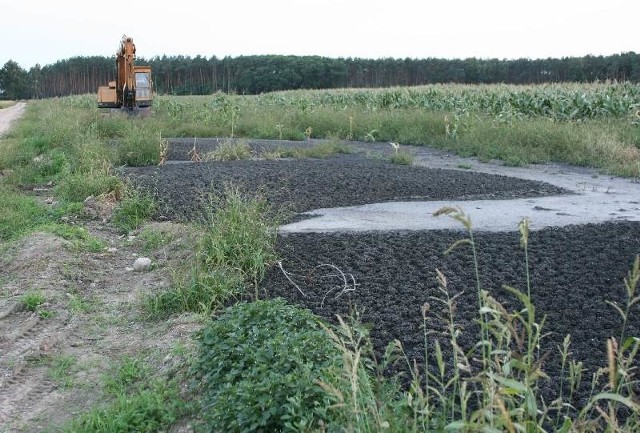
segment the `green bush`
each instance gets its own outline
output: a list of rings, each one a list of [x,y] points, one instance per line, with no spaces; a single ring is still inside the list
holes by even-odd
[[[281,299],[238,304],[229,308],[219,317],[198,334],[199,353],[193,367],[193,372],[202,396],[202,412],[209,431],[242,432],[309,431],[318,429],[321,421],[326,425],[326,409],[329,405],[328,397],[317,384],[336,359],[337,354],[327,333],[322,330],[316,317],[310,312],[287,304]]]

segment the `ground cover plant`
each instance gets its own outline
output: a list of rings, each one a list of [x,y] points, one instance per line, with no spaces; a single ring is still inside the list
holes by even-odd
[[[2,240],[11,242],[44,227],[81,248],[58,248],[50,260],[71,250],[83,259],[61,265],[66,292],[41,289],[45,300],[32,308],[48,313],[24,322],[44,327],[58,316],[61,324],[93,316],[90,328],[119,330],[116,340],[153,338],[146,328],[171,334],[186,312],[195,311],[209,336],[195,352],[187,339],[170,350],[160,345],[151,357],[158,374],[145,381],[140,365],[123,356],[124,365],[103,384],[104,402],[66,424],[51,425],[53,431],[121,431],[125,424],[137,430],[168,430],[183,418],[204,430],[265,431],[276,421],[281,428],[299,431],[600,431],[636,431],[638,424],[635,369],[637,341],[638,223],[626,222],[571,227],[528,234],[524,224],[519,232],[486,235],[456,232],[379,233],[336,235],[292,235],[277,238],[270,219],[275,208],[294,213],[328,203],[410,198],[418,189],[422,197],[518,197],[564,193],[551,185],[472,173],[431,170],[340,152],[340,146],[310,156],[314,159],[212,161],[175,165],[170,156],[181,144],[163,137],[186,134],[185,155],[197,136],[295,138],[302,155],[317,138],[331,133],[331,140],[379,140],[450,146],[466,153],[464,142],[486,125],[487,159],[495,137],[513,142],[497,154],[514,164],[526,161],[515,144],[525,142],[526,153],[535,154],[540,146],[555,160],[569,160],[566,154],[545,149],[550,140],[583,145],[597,128],[602,142],[610,132],[628,154],[622,166],[614,147],[597,147],[580,162],[635,176],[637,128],[633,112],[585,115],[568,119],[532,113],[505,123],[489,110],[469,115],[451,110],[394,106],[407,91],[392,89],[375,105],[366,105],[366,91],[329,108],[307,98],[287,108],[295,93],[247,97],[219,95],[203,98],[160,98],[155,115],[143,120],[101,114],[88,96],[32,103],[22,124],[0,143],[1,190],[13,212],[0,214],[10,229]],[[109,263],[121,248],[130,258],[136,245],[153,255],[155,247],[170,255],[177,239],[136,231],[149,215],[156,219],[189,221],[202,238],[202,243],[191,243],[175,272],[187,277],[184,285],[165,286],[136,304],[130,294],[113,292],[122,302],[103,306],[67,284],[96,288],[95,293],[108,292],[109,285],[85,272],[97,259]],[[50,351],[67,344],[44,341],[40,350],[44,355],[13,371],[16,361],[0,357],[2,372],[34,373],[33,368],[49,368],[62,396],[81,391],[71,376],[92,363]],[[300,358],[299,369],[268,369],[260,362],[236,363],[231,356],[220,359],[230,375],[208,376],[202,365],[218,364],[217,329],[229,329],[233,313],[240,323],[227,333],[228,342],[243,334],[255,352],[242,352],[247,357],[268,355],[277,367],[291,367]],[[84,199],[89,196],[119,205],[116,233],[103,245],[72,226],[91,222]],[[239,388],[248,401],[264,406],[269,417],[256,419],[254,410],[241,420],[231,418],[236,409],[221,393]],[[304,357],[309,335],[313,344],[332,344],[337,355],[324,375]],[[271,407],[268,392],[246,392],[285,384],[299,386],[291,398]],[[182,369],[191,362],[196,382],[211,385],[206,392],[197,386],[187,388]],[[154,289],[162,264],[138,282]],[[7,284],[0,305],[6,311],[16,287]],[[241,298],[254,302],[229,307],[230,315],[220,314],[220,307]],[[208,404],[206,415],[186,403],[202,399]],[[609,97],[624,99],[625,86],[613,87]],[[304,322],[289,330],[283,316]],[[258,115],[270,98],[285,98]],[[7,256],[5,269],[23,269]],[[457,248],[443,256],[449,246],[470,246],[474,249]],[[125,260],[117,261],[126,282]],[[323,319],[325,342],[317,332]],[[0,325],[16,316],[0,315]],[[228,181],[244,184],[230,191]],[[299,310],[308,307],[321,319]],[[402,176],[404,187],[390,181]],[[463,214],[451,212],[470,227]],[[272,143],[289,150],[291,143]],[[221,379],[230,389],[216,387]]]

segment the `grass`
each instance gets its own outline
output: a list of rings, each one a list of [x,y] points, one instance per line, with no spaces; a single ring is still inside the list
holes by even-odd
[[[170,232],[152,228],[148,226],[143,228],[138,235],[137,239],[141,244],[143,252],[148,253],[158,250],[158,249],[167,245],[174,239],[174,235]]]
[[[376,91],[287,93],[252,97],[220,95],[195,98],[159,97],[153,117],[133,120],[120,116],[101,116],[90,96],[31,102],[23,119],[0,143],[0,169],[4,174],[0,183],[0,242],[9,241],[43,227],[89,251],[98,251],[103,245],[85,232],[60,223],[60,216],[78,212],[85,197],[111,194],[121,201],[113,223],[123,231],[135,230],[155,210],[152,197],[124,187],[112,169],[122,165],[156,164],[161,160],[162,136],[223,136],[295,139],[333,137],[327,144],[287,155],[293,157],[320,157],[349,150],[339,140],[387,141],[431,145],[485,160],[499,158],[512,165],[554,161],[591,166],[627,176],[640,176],[638,125],[625,116],[602,116],[568,119],[515,112],[494,112],[472,104],[461,110],[425,100],[410,107],[401,105],[404,97],[416,98],[409,89],[394,95]],[[375,359],[366,328],[355,318],[324,329],[340,355],[341,364],[312,389],[323,393],[313,408],[329,426],[348,432],[479,431],[638,431],[640,409],[634,396],[636,355],[640,344],[635,336],[628,336],[624,325],[619,338],[609,341],[609,362],[601,371],[607,382],[605,389],[594,388],[582,408],[569,405],[581,379],[581,366],[570,358],[570,337],[560,349],[567,392],[554,402],[542,402],[536,382],[542,377],[537,350],[545,324],[537,317],[528,292],[505,288],[522,307],[509,313],[478,284],[476,288],[479,329],[474,352],[459,350],[454,298],[449,296],[446,275],[438,274],[439,296],[423,306],[425,352],[437,364],[421,371],[404,356],[401,345],[392,341],[383,359]],[[198,228],[202,236],[195,249],[195,259],[177,270],[173,289],[144,298],[145,316],[155,318],[191,310],[210,316],[240,296],[259,298],[258,283],[274,259],[275,224],[262,200],[243,196],[237,189],[229,188],[222,197],[212,197],[208,217]],[[64,431],[164,431],[188,411],[176,381],[148,377],[150,370],[137,359],[126,359],[104,382],[105,402],[73,421]],[[612,305],[626,325],[637,299],[640,269],[638,258],[625,281],[627,300],[625,305]],[[60,204],[52,210],[22,191],[22,187],[51,181]],[[444,359],[444,347],[427,332],[429,322],[437,314],[449,324],[447,343],[452,349],[452,360]],[[382,373],[396,362],[404,362],[413,379],[410,389],[399,389],[396,379]],[[295,413],[309,413],[300,398],[287,400],[291,429],[305,431],[304,417],[295,417]],[[46,301],[41,291],[30,291],[21,299],[25,309],[46,316],[51,313],[41,308]],[[469,235],[451,247],[471,246],[475,253],[471,223],[458,209],[442,211],[464,223]],[[74,361],[61,357],[51,371],[64,383]],[[234,366],[239,371],[260,378],[271,373],[259,363]],[[166,242],[162,237],[150,232],[141,236],[145,248],[154,249]],[[68,306],[73,311],[86,311],[83,300],[72,294]],[[473,358],[481,360],[481,370],[469,369]],[[526,225],[520,227],[524,247],[528,241]],[[251,397],[269,399],[253,387]],[[519,344],[527,349],[518,356],[512,349]],[[230,155],[242,154],[242,149],[228,149]],[[286,378],[296,384],[295,375]],[[454,88],[462,94],[467,88]]]
[[[412,165],[414,161],[414,157],[412,154],[405,152],[396,152],[390,156],[390,160],[393,164],[404,165]]]
[[[235,137],[301,140],[330,137],[341,140],[379,141],[432,146],[467,156],[477,156],[483,160],[500,159],[511,165],[520,165],[553,161],[594,167],[610,173],[631,177],[640,177],[640,135],[636,114],[600,109],[591,111],[580,105],[579,116],[570,114],[562,104],[579,103],[561,99],[564,95],[579,96],[584,92],[587,103],[599,104],[616,94],[625,101],[624,91],[637,92],[637,85],[579,85],[541,86],[504,87],[498,86],[430,86],[406,89],[307,91],[280,92],[261,96],[225,96],[243,115],[235,120]],[[229,124],[222,112],[206,108],[216,97],[160,97],[155,108],[156,121],[162,124],[163,136],[228,136]],[[551,113],[538,110],[536,104],[548,97],[556,103]],[[168,106],[180,106],[180,110],[169,111]]]
[[[8,108],[16,104],[16,102],[14,101],[0,101],[0,109],[3,109]]]
[[[348,154],[353,152],[351,148],[346,144],[340,141],[330,140],[330,141],[303,147],[295,147],[287,149],[283,148],[279,148],[276,152],[278,153],[280,158],[295,158],[299,159],[314,158],[326,158],[333,155],[340,154]]]
[[[42,291],[30,291],[26,293],[21,297],[21,302],[23,306],[27,311],[34,312],[38,311],[39,307],[47,301]]]
[[[156,204],[154,198],[150,193],[140,191],[132,187],[126,189],[123,197],[115,211],[112,217],[112,224],[124,232],[129,232],[138,228],[151,217],[156,208]]]
[[[5,241],[14,239],[26,233],[33,231],[40,225],[44,223],[49,219],[47,209],[34,198],[25,195],[12,188],[4,187],[0,186],[0,201],[3,205],[3,210],[0,214],[0,241]]]
[[[104,391],[103,400],[106,402],[77,417],[62,427],[61,431],[71,433],[92,432],[114,433],[129,432],[150,432],[165,431],[190,409],[181,396],[176,382],[156,379],[149,379],[150,367],[139,359],[124,357],[116,367],[107,375],[103,379],[102,387]]]
[[[258,299],[258,283],[263,277],[268,267],[275,260],[276,220],[268,214],[266,202],[258,197],[246,196],[239,189],[229,186],[222,196],[210,196],[206,220],[199,226],[200,240],[195,248],[195,257],[190,269],[185,273],[176,275],[173,288],[165,292],[148,295],[143,302],[143,307],[148,317],[160,318],[176,312],[191,311],[208,315],[215,311],[231,298],[238,297],[252,288],[254,297]]]
[[[251,158],[252,154],[252,150],[248,143],[244,140],[226,140],[219,144],[216,149],[207,153],[204,157],[204,161],[223,161],[242,160]]]

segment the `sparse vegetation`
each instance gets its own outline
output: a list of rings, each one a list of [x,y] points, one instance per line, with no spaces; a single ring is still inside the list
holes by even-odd
[[[128,232],[139,228],[144,221],[148,220],[155,210],[156,206],[153,196],[148,192],[143,192],[131,187],[126,189],[123,199],[121,200],[112,217],[112,223],[124,232]]]
[[[414,159],[413,155],[407,152],[401,151],[395,153],[391,155],[390,160],[392,163],[402,165],[412,165],[414,160]]]
[[[252,155],[252,150],[248,143],[244,140],[226,140],[220,144],[216,149],[206,154],[204,158],[205,161],[225,161],[249,159]]]
[[[39,307],[46,302],[46,298],[42,292],[38,290],[34,291],[29,291],[25,293],[22,297],[22,305],[27,311],[34,312],[38,311]]]
[[[90,433],[101,432],[105,433],[128,432],[132,433],[165,431],[188,411],[188,406],[180,396],[178,386],[175,381],[168,381],[148,378],[149,367],[137,359],[125,357],[112,374],[105,376],[104,381],[105,397],[108,403],[95,408],[86,413],[79,416],[62,428],[62,432],[75,433],[85,432]]]

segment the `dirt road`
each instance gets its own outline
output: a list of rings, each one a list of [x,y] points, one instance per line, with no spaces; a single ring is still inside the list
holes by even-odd
[[[12,123],[16,120],[22,116],[26,107],[26,102],[18,102],[17,104],[5,109],[0,109],[0,135],[2,135],[8,131]]]

